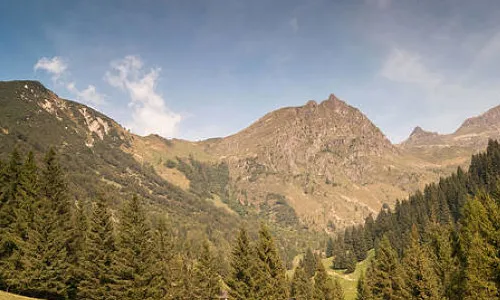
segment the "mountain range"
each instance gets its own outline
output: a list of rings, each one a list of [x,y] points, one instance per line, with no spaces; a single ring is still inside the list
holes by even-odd
[[[384,204],[393,205],[397,199],[407,198],[408,194],[468,164],[472,154],[485,149],[488,139],[500,138],[500,105],[481,115],[467,119],[453,134],[438,134],[416,127],[406,141],[393,145],[380,129],[360,111],[333,95],[319,103],[312,100],[299,107],[287,107],[268,113],[245,129],[231,136],[195,142],[177,139],[166,139],[156,135],[142,136],[135,135],[110,118],[87,106],[61,98],[37,81],[0,82],[0,156],[5,158],[13,147],[42,152],[53,146],[64,156],[68,169],[72,171],[70,182],[77,198],[83,198],[98,192],[94,186],[124,194],[133,190],[149,200],[152,206],[160,206],[180,221],[190,217],[194,224],[205,224],[207,218],[216,218],[219,225],[230,226],[251,215],[269,220],[280,226],[297,226],[304,229],[333,230],[360,222],[371,213],[377,213]]]

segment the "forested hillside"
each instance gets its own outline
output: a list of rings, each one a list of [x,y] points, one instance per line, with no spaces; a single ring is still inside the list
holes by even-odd
[[[375,219],[368,217],[364,225],[346,229],[343,235],[329,240],[326,255],[334,257],[333,268],[352,270],[354,263],[366,257],[366,250],[375,245],[376,255],[367,271],[358,283],[358,299],[498,299],[500,284],[499,272],[500,250],[500,144],[496,141],[490,141],[486,152],[473,155],[468,173],[459,168],[456,173],[433,184],[427,185],[423,192],[417,192],[405,200],[397,202],[394,208],[384,207]]]

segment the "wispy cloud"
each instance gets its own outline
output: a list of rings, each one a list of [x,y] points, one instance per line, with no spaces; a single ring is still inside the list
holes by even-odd
[[[79,100],[83,102],[92,106],[97,107],[105,103],[105,95],[98,92],[97,91],[94,85],[88,85],[87,88],[83,89],[84,90],[79,90],[74,82],[71,82],[66,85],[67,90],[77,97],[77,100]]]
[[[431,117],[427,120],[423,117],[427,124],[432,126],[434,130],[438,130],[461,121],[471,116],[470,111],[475,110],[480,106],[484,111],[494,105],[498,105],[500,98],[500,88],[499,81],[479,81],[473,76],[474,72],[469,73],[455,72],[446,72],[423,63],[419,54],[401,49],[393,49],[380,70],[379,75],[393,83],[398,84],[408,84],[420,90],[422,96],[419,100],[422,106],[422,110],[435,111],[441,112],[439,118]]]
[[[67,60],[66,59],[56,56],[51,58],[43,57],[37,61],[33,68],[36,71],[40,70],[50,74],[52,79],[55,84],[62,85],[75,97],[80,101],[91,106],[96,107],[105,103],[105,95],[97,92],[95,85],[89,85],[83,90],[78,89],[75,82],[67,82],[67,78],[68,66]]]
[[[443,80],[442,76],[427,69],[427,67],[422,64],[421,59],[418,54],[399,49],[393,49],[383,65],[379,74],[392,81],[420,85],[427,89],[431,89],[437,87]]]
[[[139,134],[144,135],[155,133],[165,137],[170,137],[175,135],[178,125],[183,117],[172,111],[166,106],[164,98],[156,91],[156,87],[160,72],[160,68],[153,68],[145,71],[144,65],[140,57],[134,56],[127,56],[124,58],[111,63],[111,70],[106,73],[105,79],[110,85],[121,89],[125,91],[129,94],[130,100],[129,106],[132,107],[132,121],[128,126],[133,131]]]
[[[60,78],[63,73],[67,70],[68,66],[67,63],[60,57],[56,56],[51,58],[43,57],[37,61],[35,65],[34,64],[34,69],[35,71],[42,70],[52,75],[52,80],[55,82]]]

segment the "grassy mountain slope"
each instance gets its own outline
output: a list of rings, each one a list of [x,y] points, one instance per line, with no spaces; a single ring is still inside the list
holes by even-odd
[[[138,194],[145,199],[152,215],[166,214],[176,231],[188,242],[196,244],[206,235],[224,252],[229,250],[234,233],[243,221],[254,225],[248,226],[253,229],[262,217],[250,207],[238,206],[238,214],[226,203],[231,197],[231,189],[227,180],[218,189],[207,193],[199,193],[199,189],[218,181],[217,177],[208,181],[202,176],[195,176],[202,170],[191,165],[203,163],[205,172],[209,172],[217,160],[204,152],[199,144],[178,140],[166,140],[157,136],[141,137],[130,133],[110,118],[90,108],[78,103],[60,98],[38,82],[29,81],[0,82],[0,159],[7,159],[10,152],[16,147],[23,152],[33,150],[39,161],[50,147],[54,147],[68,176],[67,180],[76,201],[87,201],[94,198],[99,194],[105,194],[115,208],[131,194]],[[293,257],[300,248],[310,244],[314,245],[321,239],[296,226],[292,227],[275,224],[273,230],[279,233],[282,252],[285,257]],[[169,167],[168,162],[174,162],[178,165],[181,160],[185,164],[184,173],[176,167]],[[193,169],[190,179],[186,175],[186,169]]]

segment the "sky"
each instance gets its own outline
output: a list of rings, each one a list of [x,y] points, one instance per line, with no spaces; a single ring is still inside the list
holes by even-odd
[[[31,79],[38,80],[64,98],[76,100],[99,110],[139,135],[155,133],[165,137],[196,140],[233,134],[245,128],[268,112],[281,107],[302,105],[312,99],[322,101],[332,93],[349,104],[360,109],[395,143],[405,140],[415,126],[442,133],[452,133],[466,118],[480,114],[500,103],[500,2],[496,0],[417,0],[346,0],[342,1],[326,0],[186,0],[56,1],[52,0],[34,1],[0,1],[0,80]]]

